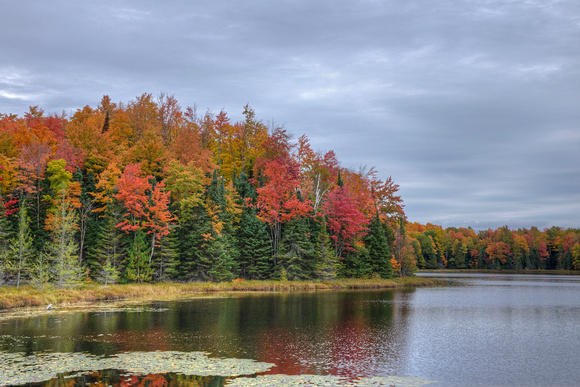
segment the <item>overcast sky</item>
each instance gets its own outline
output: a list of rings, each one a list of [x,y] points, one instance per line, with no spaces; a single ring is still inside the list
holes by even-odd
[[[40,105],[47,113],[64,111],[69,114],[86,105],[97,106],[103,94],[123,103],[145,92],[174,94],[183,107],[197,105],[200,112],[225,110],[234,121],[241,120],[243,107],[248,102],[261,120],[277,122],[297,137],[305,133],[318,151],[335,150],[344,167],[375,166],[383,179],[391,175],[399,185],[409,220],[446,226],[499,227],[580,227],[580,2],[576,0],[453,0],[317,1],[313,0],[173,1],[16,1],[0,0],[0,112],[22,114],[32,105]]]

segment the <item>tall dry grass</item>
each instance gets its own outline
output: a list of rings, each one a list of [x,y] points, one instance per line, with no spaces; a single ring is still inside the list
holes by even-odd
[[[20,308],[46,306],[50,304],[57,306],[65,306],[114,300],[138,299],[151,300],[213,292],[290,292],[328,290],[393,288],[404,286],[429,286],[434,284],[433,280],[417,277],[405,277],[388,280],[378,279],[344,279],[333,281],[277,281],[269,280],[259,281],[255,280],[249,281],[239,280],[217,283],[210,282],[196,283],[116,284],[105,287],[95,283],[85,283],[77,288],[65,289],[50,287],[40,290],[30,286],[23,286],[19,289],[9,286],[0,286],[0,310]]]

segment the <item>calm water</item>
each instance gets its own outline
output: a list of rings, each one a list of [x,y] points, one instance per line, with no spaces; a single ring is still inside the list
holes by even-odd
[[[154,302],[134,311],[82,312],[0,321],[0,350],[12,352],[84,352],[99,355],[109,355],[125,351],[206,351],[215,356],[251,359],[277,364],[269,373],[339,375],[352,377],[400,375],[439,381],[438,385],[509,386],[559,386],[580,385],[580,276],[500,275],[463,274],[446,276],[451,286],[400,291],[365,291],[240,295],[171,302]],[[206,385],[220,385],[215,379]]]

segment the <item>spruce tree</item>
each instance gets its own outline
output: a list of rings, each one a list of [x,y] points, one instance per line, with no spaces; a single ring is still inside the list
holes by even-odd
[[[284,234],[278,254],[278,267],[275,269],[289,280],[303,280],[312,278],[314,269],[313,265],[314,257],[314,246],[310,240],[309,235],[308,225],[305,219],[301,217],[288,222],[285,226]]]
[[[240,277],[248,279],[265,279],[270,278],[272,271],[271,260],[272,262],[271,251],[271,246],[267,226],[257,217],[254,209],[244,208],[237,234],[238,260]]]
[[[176,233],[173,230],[171,233],[160,240],[159,245],[154,254],[153,261],[154,272],[153,277],[156,281],[166,282],[176,277],[177,271],[176,266],[177,268],[178,261]]]
[[[116,283],[119,278],[119,272],[117,268],[111,264],[111,260],[107,259],[103,266],[100,269],[99,274],[97,278],[103,284],[106,289],[109,283]]]
[[[370,225],[370,227],[368,232],[364,239],[366,248],[369,255],[369,261],[371,273],[379,275],[382,278],[390,278],[393,276],[393,272],[390,260],[392,255],[388,244],[388,242],[382,222],[377,212]]]
[[[27,267],[29,263],[29,259],[33,253],[33,242],[29,230],[29,223],[30,223],[24,203],[21,203],[18,213],[18,228],[15,236],[11,239],[10,246],[10,253],[13,263],[13,269],[16,274],[16,284],[18,288],[27,271]]]
[[[62,158],[48,163],[47,172],[49,172],[49,178],[54,195],[52,199],[53,205],[50,209],[47,224],[51,237],[45,249],[52,262],[53,277],[58,287],[69,287],[77,285],[81,280],[85,269],[79,261],[78,248],[75,238],[77,223],[77,215],[74,209],[73,202],[74,198],[71,194],[73,184],[71,182],[72,174],[65,169],[66,163]]]
[[[120,274],[123,270],[123,264],[125,260],[127,252],[127,240],[130,235],[125,233],[115,226],[121,221],[120,212],[112,211],[107,212],[107,213],[100,231],[98,241],[95,249],[95,258],[88,261],[91,273],[100,273],[107,262]]]
[[[244,171],[241,171],[237,179],[235,180],[234,185],[241,199],[244,201],[248,199],[252,200],[256,198],[257,194],[255,188],[253,187]]]
[[[211,259],[211,265],[208,271],[209,279],[214,282],[230,281],[235,278],[236,264],[234,258],[231,254],[232,251],[231,242],[226,235],[215,235],[212,240],[208,241],[209,248],[208,249]]]
[[[205,209],[202,205],[198,205],[189,212],[187,216],[179,220],[179,226],[176,231],[178,236],[178,278],[183,281],[202,280],[207,280],[211,262],[209,258],[207,236],[210,236],[212,231],[211,221]]]
[[[134,233],[134,238],[128,250],[127,263],[125,269],[125,278],[131,282],[146,282],[151,280],[153,271],[149,263],[150,249],[149,245],[146,240],[146,235],[144,231],[139,229]]]
[[[10,272],[12,267],[10,257],[10,240],[12,232],[10,223],[8,219],[7,212],[3,201],[0,199],[0,285],[8,280],[10,276]]]
[[[369,253],[367,249],[363,246],[357,246],[354,250],[348,251],[344,257],[339,262],[337,276],[341,278],[369,278],[371,271]]]
[[[29,272],[30,280],[31,284],[38,289],[43,290],[48,286],[51,279],[51,265],[47,256],[44,252],[40,252],[37,259],[30,266]]]
[[[337,276],[338,264],[338,260],[334,253],[334,250],[326,227],[326,223],[323,216],[322,222],[318,236],[316,247],[315,258],[316,265],[315,268],[315,273],[317,278],[327,281],[335,280]]]

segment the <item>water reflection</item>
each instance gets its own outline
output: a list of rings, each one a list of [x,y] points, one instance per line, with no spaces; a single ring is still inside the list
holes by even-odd
[[[206,351],[214,356],[248,358],[277,364],[269,373],[302,374],[330,374],[353,377],[397,374],[404,369],[405,333],[409,311],[408,304],[400,301],[412,292],[377,291],[373,292],[343,292],[231,295],[218,298],[153,303],[143,312],[75,313],[5,321],[0,324],[0,349],[30,353],[41,351],[75,352],[82,351],[97,355],[110,355],[125,351],[175,350],[180,351]]]

